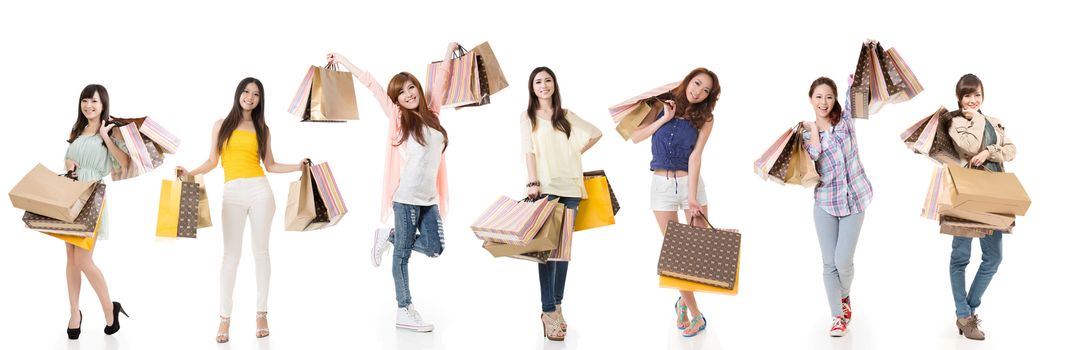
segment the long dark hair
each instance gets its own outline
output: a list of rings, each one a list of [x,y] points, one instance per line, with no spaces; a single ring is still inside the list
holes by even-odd
[[[973,93],[979,90],[979,91],[983,100],[984,94],[984,88],[981,80],[973,74],[969,73],[962,76],[957,82],[956,87],[957,102],[959,109],[963,108],[961,101],[962,97]]]
[[[809,89],[808,96],[811,97],[815,89],[822,85],[825,85],[832,89],[832,92],[835,97],[833,106],[826,117],[828,118],[832,126],[837,125],[840,121],[842,113],[842,108],[837,99],[838,94],[837,91],[837,87],[834,81],[827,77],[820,77],[812,82]]]
[[[527,113],[533,129],[537,128],[536,112],[540,105],[538,98],[533,87],[533,83],[537,75],[541,72],[546,72],[552,79],[554,86],[553,93],[551,97],[552,116],[551,121],[555,129],[564,132],[568,138],[571,134],[571,126],[569,122],[566,118],[566,113],[562,107],[561,102],[558,81],[554,72],[547,67],[542,66],[534,69],[531,73],[528,84],[529,98]]]
[[[423,90],[417,78],[408,72],[401,72],[392,77],[388,84],[387,93],[393,103],[399,108],[400,114],[400,129],[402,133],[401,138],[396,146],[400,145],[412,136],[421,146],[427,145],[421,127],[427,126],[440,132],[444,138],[444,152],[448,143],[448,138],[447,133],[441,124],[437,115],[431,111],[428,107]],[[407,82],[412,82],[415,86],[418,92],[418,104],[417,108],[413,110],[407,109],[401,106],[398,101],[399,91],[402,91]]]
[[[269,130],[264,117],[265,91],[262,83],[258,79],[251,77],[247,77],[239,83],[234,94],[233,107],[222,123],[218,134],[216,147],[218,152],[222,152],[223,147],[228,141],[234,131],[243,119],[242,110],[240,99],[248,84],[254,83],[260,92],[260,100],[256,107],[252,110],[251,117],[256,135],[258,147],[259,158],[264,160],[266,152],[266,146]]]
[[[683,117],[689,121],[695,128],[699,129],[706,123],[713,120],[713,111],[720,95],[721,89],[717,75],[713,72],[703,67],[699,67],[691,71],[676,88],[667,93],[660,95],[661,98],[665,97],[669,97],[674,100],[676,107],[675,117]],[[707,97],[700,103],[692,104],[688,101],[687,94],[687,89],[690,82],[694,77],[701,74],[707,74],[712,80],[712,87]]]
[[[78,138],[82,134],[89,123],[88,119],[83,113],[81,107],[81,100],[86,99],[93,98],[94,94],[98,94],[100,101],[102,105],[102,109],[99,117],[102,124],[110,121],[109,102],[109,97],[106,89],[102,85],[96,84],[88,84],[82,91],[79,98],[78,115],[76,121],[72,127],[67,142],[71,143]]]

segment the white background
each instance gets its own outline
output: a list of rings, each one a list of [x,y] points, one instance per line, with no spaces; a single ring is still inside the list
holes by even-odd
[[[113,116],[152,116],[182,138],[181,150],[152,174],[108,186],[113,239],[99,243],[94,255],[113,295],[130,313],[118,335],[102,336],[103,316],[89,283],[83,283],[81,309],[85,315],[82,340],[68,342],[63,331],[68,318],[62,243],[23,227],[20,210],[0,205],[0,262],[0,349],[287,349],[310,348],[415,349],[618,348],[995,349],[1066,347],[1071,231],[1064,217],[1070,196],[1063,157],[1071,124],[1066,103],[1069,82],[1066,10],[1020,3],[883,2],[867,5],[813,2],[735,4],[541,2],[507,3],[317,3],[307,1],[278,6],[264,3],[6,3],[1,12],[0,97],[7,121],[1,139],[5,156],[0,188],[10,189],[36,162],[59,171],[80,89],[95,82],[109,88]],[[423,77],[426,63],[441,58],[450,40],[470,47],[489,40],[511,85],[486,106],[442,113],[451,142],[447,152],[452,209],[446,222],[447,250],[438,260],[415,255],[410,264],[413,302],[437,330],[429,335],[394,330],[395,301],[389,266],[371,268],[367,251],[378,220],[386,121],[369,91],[357,85],[361,121],[340,124],[303,124],[284,111],[309,64],[323,65],[325,53],[338,50],[383,83],[402,69]],[[255,289],[248,240],[240,267],[230,345],[216,346],[222,170],[206,176],[216,226],[200,231],[197,239],[158,241],[154,236],[159,184],[175,164],[193,168],[206,159],[212,123],[229,112],[236,83],[247,75],[261,78],[277,160],[293,163],[303,157],[330,162],[350,211],[339,226],[315,232],[283,232],[282,223],[288,185],[298,174],[269,174],[277,204],[272,240],[271,337],[254,340]],[[862,158],[875,190],[857,250],[853,295],[855,316],[847,338],[828,338],[829,320],[812,217],[812,191],[765,182],[752,174],[751,163],[792,123],[813,117],[806,95],[809,83],[818,76],[833,77],[842,93],[864,38],[875,38],[900,52],[926,88],[922,94],[857,124]],[[526,107],[526,77],[541,64],[556,70],[565,106],[603,129],[605,136],[584,158],[585,169],[606,169],[622,205],[617,225],[576,234],[564,305],[571,328],[565,344],[542,341],[538,287],[534,263],[489,257],[467,226],[498,195],[520,196],[526,179],[518,151],[518,114]],[[621,140],[605,108],[635,94],[682,77],[698,65],[718,73],[723,89],[702,169],[715,225],[740,229],[744,236],[740,296],[697,294],[710,326],[696,338],[684,340],[673,326],[676,291],[658,288],[655,270],[661,239],[649,208],[649,146]],[[1005,258],[979,310],[989,340],[976,343],[957,336],[948,273],[950,236],[937,234],[937,223],[918,217],[932,163],[902,146],[898,133],[942,105],[955,108],[954,86],[958,77],[972,71],[986,84],[985,113],[1004,119],[1020,153],[1007,169],[1016,173],[1034,200],[1031,210],[1004,239]],[[969,277],[980,260],[976,243]]]

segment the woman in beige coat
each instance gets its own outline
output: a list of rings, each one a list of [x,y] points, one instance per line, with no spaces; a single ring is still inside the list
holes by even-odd
[[[1003,163],[1015,159],[1016,148],[1006,134],[1005,125],[996,118],[984,115],[980,109],[984,96],[984,88],[979,78],[972,74],[966,74],[960,78],[956,86],[959,110],[953,114],[948,131],[962,160],[962,164],[997,172],[1004,171]],[[959,333],[970,339],[984,340],[984,333],[979,328],[979,319],[975,311],[979,307],[984,293],[1002,260],[1002,231],[995,230],[990,234],[979,239],[982,253],[982,261],[967,293],[965,287],[965,269],[969,262],[971,254],[972,237],[953,237],[950,265],[950,276],[957,317],[956,323]]]

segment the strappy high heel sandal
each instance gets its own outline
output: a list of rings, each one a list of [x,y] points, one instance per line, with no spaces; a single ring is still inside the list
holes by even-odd
[[[562,309],[561,305],[556,305],[556,316],[561,325],[561,328],[564,333],[568,331],[567,330],[568,326],[562,313]]]
[[[221,324],[228,324],[228,331],[218,332],[216,339],[216,343],[227,343],[229,340],[229,331],[230,317],[220,316]]]
[[[683,337],[691,337],[695,336],[702,331],[704,331],[706,327],[706,318],[702,315],[697,315],[699,316],[694,318],[690,323],[689,327],[683,332]],[[698,320],[703,323],[698,329],[697,326]],[[696,329],[692,332],[688,331],[691,329]]]
[[[257,328],[256,333],[256,337],[259,338],[264,338],[270,335],[269,330],[270,329],[266,327],[264,328]],[[260,319],[264,319],[267,324],[267,312],[258,312],[257,314],[257,318]]]
[[[688,317],[688,310],[686,306],[681,302],[681,297],[679,297],[675,304],[675,308],[677,317],[677,328],[680,330],[684,330],[690,325],[690,321]]]
[[[565,335],[561,329],[561,325],[556,317],[547,313],[541,312],[541,320],[543,325],[544,335],[548,340],[557,341],[564,341]]]

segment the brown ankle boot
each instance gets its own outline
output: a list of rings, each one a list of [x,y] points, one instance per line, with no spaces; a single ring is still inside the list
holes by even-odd
[[[967,317],[956,319],[956,325],[960,334],[964,335],[966,338],[974,340],[984,340],[985,336],[984,332],[980,330],[979,325],[980,321],[975,314]]]

